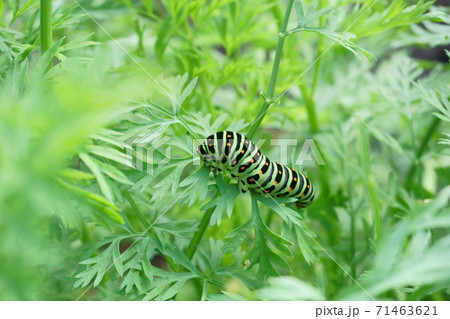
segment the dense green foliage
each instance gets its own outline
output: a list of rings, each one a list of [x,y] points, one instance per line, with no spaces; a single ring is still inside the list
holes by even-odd
[[[180,0],[67,0],[53,1],[53,15],[49,10],[50,0],[0,0],[0,260],[0,299],[165,300],[332,300],[337,299],[444,300],[450,299],[450,160],[450,54],[447,50],[447,63],[414,59],[411,54],[413,48],[427,49],[450,44],[450,9],[424,0],[298,0],[292,1]],[[250,134],[254,142],[276,138],[298,139],[298,145],[289,147],[289,165],[308,175],[317,190],[316,200],[307,210],[296,211],[285,204],[289,201],[244,194],[225,176],[213,177],[199,162],[195,150],[199,140],[220,129]],[[294,165],[305,139],[313,139],[326,165],[309,160],[300,167]],[[280,160],[280,150],[266,142],[260,147],[272,160]]]

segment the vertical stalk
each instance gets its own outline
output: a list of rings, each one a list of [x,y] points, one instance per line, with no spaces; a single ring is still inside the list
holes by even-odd
[[[207,210],[203,216],[198,229],[190,243],[186,251],[186,257],[191,260],[193,256],[201,239],[203,236],[209,224],[214,208],[209,208],[211,209]]]
[[[355,214],[356,213],[352,212],[350,218],[351,216],[351,269],[352,275],[355,279],[356,275],[355,261],[356,247],[356,237],[355,218]]]
[[[267,111],[273,102],[276,84],[279,71],[279,67],[281,62],[281,58],[286,35],[287,27],[291,12],[294,0],[289,0],[289,2],[284,16],[282,25],[279,34],[279,36],[276,48],[276,52],[273,64],[272,71],[266,96],[259,110],[254,122],[253,122],[247,135],[248,138],[251,139],[259,127]]]
[[[130,204],[133,211],[140,220],[145,229],[149,229],[150,226],[143,215],[140,210],[137,206],[135,202],[131,196],[128,190],[124,190],[124,194]]]
[[[140,220],[142,224],[145,228],[145,231],[149,231],[150,227],[149,223],[148,223],[140,210],[131,196],[128,190],[124,190],[124,194],[127,199],[129,202],[133,211]],[[177,270],[178,268],[171,258],[163,255],[164,258],[168,264],[173,270]]]
[[[319,125],[316,113],[315,107],[315,103],[313,97],[313,93],[309,91],[308,87],[304,84],[300,86],[300,90],[301,90],[308,116],[308,120],[310,127],[311,132],[315,133],[319,131]]]
[[[52,0],[40,0],[40,27],[41,49],[41,54],[44,54],[52,45]]]
[[[313,97],[316,89],[320,72],[322,61],[322,59],[318,59],[316,63],[314,73],[312,86],[311,91],[311,97]],[[322,48],[323,36],[319,34],[318,38],[317,47],[317,58],[319,58],[322,54]],[[325,8],[329,5],[327,0],[323,0],[319,3],[321,3],[321,8]],[[323,25],[326,21],[326,16],[322,16],[319,20],[319,26]]]
[[[318,59],[315,65],[313,80],[311,87],[311,89],[309,89],[308,85],[305,83],[299,85],[305,104],[308,116],[308,121],[312,132],[319,132],[319,123],[317,117],[316,107],[314,99],[314,95],[316,90],[321,68],[322,59],[318,58],[322,55],[322,48],[323,36],[319,34],[318,38],[317,47],[317,57]],[[319,25],[323,25],[326,21],[326,17],[322,16],[319,20]],[[321,3],[321,8],[327,7],[327,0],[323,0]]]
[[[428,143],[432,137],[433,134],[438,127],[440,123],[440,119],[436,117],[431,122],[421,142],[419,147],[415,153],[415,155],[416,161],[420,161],[419,160],[425,151],[428,144]],[[419,167],[420,163],[413,162],[410,167],[407,174],[406,181],[406,185],[410,184],[414,175]]]

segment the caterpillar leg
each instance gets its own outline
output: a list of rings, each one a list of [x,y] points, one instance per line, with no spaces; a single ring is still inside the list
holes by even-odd
[[[315,196],[315,194],[314,194],[307,200],[303,200],[295,202],[297,209],[301,209],[305,208],[310,205],[313,200]]]
[[[216,178],[222,171],[223,170],[217,167],[213,170],[213,173]]]
[[[242,180],[240,180],[238,184],[239,186],[239,191],[242,193],[246,193],[248,190],[248,185]]]

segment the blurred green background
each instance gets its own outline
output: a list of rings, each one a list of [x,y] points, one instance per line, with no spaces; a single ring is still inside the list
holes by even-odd
[[[315,300],[320,299],[368,299],[366,293],[317,245],[316,241],[376,299],[401,300],[449,300],[450,270],[450,169],[450,52],[450,12],[447,2],[395,0],[295,1],[288,29],[301,27],[322,28],[319,32],[304,29],[286,37],[275,96],[283,95],[270,109],[256,135],[257,139],[284,138],[313,139],[326,163],[323,167],[307,161],[299,170],[307,173],[318,189],[318,199],[298,217],[305,229],[300,229],[272,212],[273,207],[260,205],[262,219],[278,237],[242,229],[242,241],[233,243],[231,231],[244,224],[251,216],[250,196],[239,196],[234,205],[215,202],[215,215],[191,263],[184,255],[208,203],[218,194],[225,194],[218,181],[206,176],[191,164],[193,140],[227,128],[246,133],[256,117],[269,82],[279,32],[288,1],[259,0],[141,1],[75,1],[0,0],[0,300],[74,300],[80,297],[91,300],[190,299],[214,300],[233,299]],[[171,163],[162,167],[144,158],[144,168],[154,167],[153,175],[135,165],[139,155],[130,143],[139,138],[154,146],[163,144],[172,148]],[[40,4],[53,3],[51,19],[40,16]],[[275,161],[281,155],[266,142],[261,150]],[[282,262],[261,264],[272,253],[282,255]],[[52,33],[51,47],[41,49],[41,39]],[[130,247],[128,255],[110,269],[113,260]],[[292,165],[302,145],[290,149]],[[201,177],[196,189],[189,176]],[[141,233],[155,221],[155,226],[141,238]],[[259,258],[250,252],[258,246]],[[299,5],[304,9],[304,20],[299,13]],[[176,98],[176,104],[167,97],[167,93]],[[227,251],[229,241],[236,247]]]

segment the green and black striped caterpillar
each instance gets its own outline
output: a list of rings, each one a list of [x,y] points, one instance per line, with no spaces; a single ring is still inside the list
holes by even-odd
[[[257,194],[262,195],[269,194],[275,197],[287,197],[299,199],[295,203],[298,208],[303,208],[309,205],[315,197],[315,190],[308,177],[297,172],[292,168],[271,161],[266,156],[262,155],[259,149],[248,139],[244,136],[238,133],[229,131],[221,131],[207,137],[205,141],[198,147],[198,151],[202,160],[206,166],[210,166],[213,171],[217,174],[223,171],[229,171],[232,178],[237,178],[240,191],[244,193],[249,189],[253,189]]]

